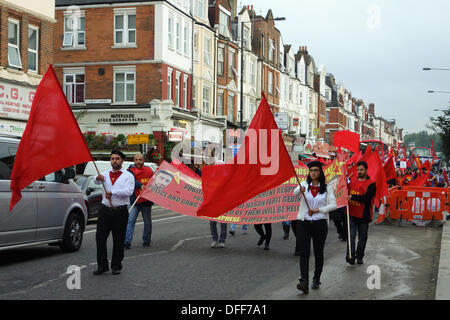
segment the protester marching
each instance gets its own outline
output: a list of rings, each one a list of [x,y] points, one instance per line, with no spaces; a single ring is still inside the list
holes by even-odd
[[[208,220],[212,241],[209,247],[225,249],[216,251],[227,252],[225,244],[230,223],[230,235],[235,236],[238,224],[245,233],[252,224],[256,232],[256,247],[263,245],[264,251],[271,251],[272,226],[282,224],[284,241],[289,239],[290,228],[293,229],[295,244],[294,256],[298,256],[300,278],[295,288],[307,295],[310,289],[320,289],[322,273],[327,272],[325,245],[328,235],[331,216],[340,240],[346,243],[346,248],[342,248],[342,268],[346,261],[351,267],[364,264],[371,222],[378,211],[378,222],[384,221],[387,211],[393,217],[415,221],[430,219],[442,220],[443,207],[448,206],[448,176],[444,169],[436,170],[430,161],[422,162],[418,156],[411,157],[406,168],[398,167],[399,160],[393,151],[383,153],[379,148],[360,150],[360,134],[343,130],[335,133],[334,144],[337,149],[335,158],[324,161],[317,157],[306,165],[289,154],[265,96],[263,92],[261,102],[236,155],[226,163],[212,156],[213,161],[189,167],[174,155],[172,162],[163,161],[155,173],[144,164],[144,154],[134,153],[133,163],[127,170],[123,166],[126,155],[116,148],[110,152],[110,169],[97,173],[94,183],[103,187],[101,204],[96,229],[97,265],[94,275],[104,274],[111,268],[114,275],[120,274],[123,268],[124,248],[131,249],[137,217],[140,211],[144,222],[142,246],[147,249],[152,242],[152,206],[156,204],[173,212],[199,219]],[[61,102],[65,108],[60,112],[67,125],[54,124],[51,133],[56,141],[63,134],[72,135],[74,143],[71,149],[60,149],[58,144],[47,151],[50,155],[37,162],[37,174],[28,172],[24,163],[29,154],[44,152],[42,145],[31,139],[39,128],[35,123],[30,122],[21,141],[11,179],[11,210],[21,199],[21,190],[31,182],[50,172],[85,161],[93,161],[66,101],[62,97]],[[59,90],[51,66],[41,84]],[[106,243],[111,232],[113,241],[112,258],[109,263]],[[33,120],[42,122],[43,109],[33,108]],[[314,258],[314,273],[310,279],[309,266],[312,241]],[[49,156],[63,154],[53,165],[48,165]],[[409,215],[400,212],[402,207],[407,205]],[[426,195],[437,201],[429,202]]]

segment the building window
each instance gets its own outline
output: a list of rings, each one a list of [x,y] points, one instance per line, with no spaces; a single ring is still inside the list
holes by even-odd
[[[244,25],[243,40],[243,44],[244,48],[249,48],[249,31],[248,27],[245,27]]]
[[[326,111],[326,122],[329,123],[329,117],[330,111]]]
[[[173,49],[173,14],[171,13],[169,14],[168,23],[168,46]]]
[[[194,50],[194,60],[197,61],[198,61],[199,57],[198,59],[198,32],[196,29],[194,32],[194,41],[193,39],[194,43],[193,42]]]
[[[203,113],[209,114],[210,110],[210,88],[206,86],[204,86],[203,89]]]
[[[192,100],[193,106],[195,109],[196,105],[196,98],[197,94],[196,87],[197,89],[197,84],[194,82],[192,86]]]
[[[234,95],[228,95],[228,120],[232,122],[234,122]]]
[[[189,31],[188,24],[189,23],[185,22],[184,27],[184,47],[183,45],[184,50],[184,54],[185,56],[189,56]]]
[[[115,44],[116,45],[131,45],[136,44],[136,14],[134,9],[133,11],[115,12],[114,19]]]
[[[223,115],[223,92],[222,92],[218,94],[218,104],[217,115],[219,116]]]
[[[289,83],[289,100],[292,101],[293,97],[293,84],[291,83]]]
[[[269,94],[273,94],[273,73],[269,71],[268,74],[268,90]]]
[[[212,65],[211,60],[212,62],[211,55],[211,38],[207,36],[205,36],[204,39],[204,63],[209,64],[207,65]]]
[[[302,105],[303,105],[303,95],[301,91],[299,93],[299,104]]]
[[[135,102],[135,85],[136,81],[135,72],[135,68],[132,72],[129,68],[127,71],[122,71],[122,68],[117,68],[114,72],[114,87],[115,93],[114,98],[115,98],[114,102],[127,102],[125,103]]]
[[[218,48],[218,74],[220,75],[224,75],[224,48]]]
[[[71,15],[64,18],[64,30],[63,43],[63,47],[70,47],[85,46],[85,16],[81,16],[75,17]]]
[[[187,92],[188,80],[186,75],[184,76],[183,87],[183,108],[186,109],[187,109]]]
[[[233,78],[233,74],[234,64],[235,61],[234,60],[235,55],[234,52],[230,51],[229,52],[228,67],[228,76],[231,78]]]
[[[177,18],[176,29],[176,51],[179,52],[180,52],[181,48],[181,23],[179,18]]]
[[[194,11],[196,15],[200,18],[205,19],[206,17],[205,12],[206,7],[205,2],[207,0],[194,0]]]
[[[264,57],[266,56],[265,49],[266,45],[265,47],[265,38],[264,33],[261,34],[262,48],[262,56]]]
[[[329,101],[331,100],[330,94],[330,90],[328,88],[325,92],[325,96],[328,102]]]
[[[272,39],[269,39],[269,61],[273,61],[274,57],[274,55],[275,49],[274,44]]]
[[[64,92],[69,103],[72,104],[80,103],[84,103],[85,81],[85,76],[83,71],[75,71],[69,72],[64,71],[64,81],[63,86]]]
[[[172,99],[172,70],[170,69],[168,69],[167,82],[167,99],[170,100]]]
[[[219,14],[220,19],[219,24],[219,30],[220,34],[226,37],[229,37],[229,16],[225,13],[222,11],[220,11],[220,16]]]
[[[19,21],[13,20],[8,20],[8,62],[9,66],[18,68],[22,68],[19,46],[20,42],[20,30]]]
[[[38,33],[39,29],[38,28],[33,26],[29,26],[28,31],[28,70],[30,71],[37,72],[38,70],[38,40],[39,38]]]
[[[175,105],[179,107],[180,105],[180,74],[178,74],[176,75],[175,90]]]
[[[251,83],[254,87],[256,84],[256,66],[254,61],[252,61],[250,65],[251,71],[250,69],[251,75]]]

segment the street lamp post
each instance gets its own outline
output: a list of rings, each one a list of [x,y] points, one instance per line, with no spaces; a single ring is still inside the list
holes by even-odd
[[[435,68],[425,67],[421,69],[424,71],[430,71],[434,70],[443,71],[450,71],[450,69],[444,68]]]
[[[244,28],[244,24],[254,22],[259,20],[261,19],[252,19],[254,20],[246,21],[241,21],[241,71],[240,88],[241,92],[240,105],[240,127],[242,131],[243,129],[243,102],[244,98],[243,93],[243,85],[244,67],[243,69],[244,63],[244,44],[243,40],[244,40],[243,36]],[[276,21],[283,21],[287,19],[284,17],[276,17],[278,18],[268,19],[267,21],[271,20]]]

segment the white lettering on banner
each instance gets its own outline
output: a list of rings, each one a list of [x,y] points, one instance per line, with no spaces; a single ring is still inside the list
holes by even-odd
[[[34,97],[36,89],[35,88],[12,84],[6,83],[0,83],[0,117],[11,119],[24,120],[28,120],[29,115]]]

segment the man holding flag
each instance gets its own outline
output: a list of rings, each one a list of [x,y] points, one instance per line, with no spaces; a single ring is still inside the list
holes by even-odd
[[[363,264],[364,253],[368,237],[368,233],[369,223],[372,222],[373,216],[373,206],[376,193],[376,182],[367,175],[368,167],[367,163],[364,161],[357,162],[357,177],[350,180],[349,189],[349,197],[350,231],[350,243],[351,251],[350,255],[347,247],[347,252],[346,261],[351,265],[355,265],[355,247],[356,233],[358,233],[358,243],[356,253],[356,259],[358,264]]]

